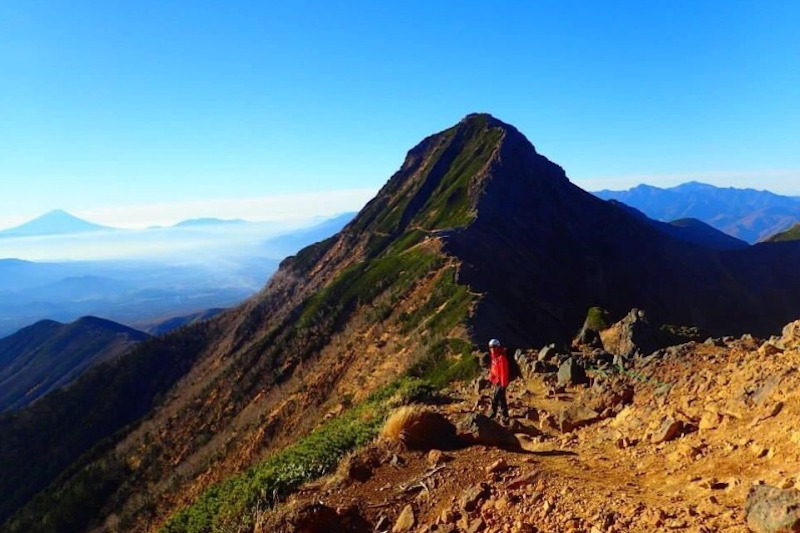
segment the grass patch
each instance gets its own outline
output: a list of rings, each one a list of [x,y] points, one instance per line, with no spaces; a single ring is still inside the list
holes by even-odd
[[[411,367],[408,372],[409,376],[429,382],[435,389],[440,389],[455,381],[468,381],[478,376],[481,371],[480,363],[472,353],[472,345],[468,342],[461,339],[450,338],[438,342],[432,346],[428,354]]]
[[[381,390],[342,415],[323,424],[304,438],[244,472],[208,488],[193,505],[178,512],[161,529],[161,533],[209,533],[221,531],[237,531],[253,527],[255,511],[273,506],[278,500],[297,490],[302,484],[334,471],[340,460],[346,453],[373,440],[380,430],[392,406],[396,406],[398,398],[413,401],[430,392],[430,387],[415,379],[402,378]]]
[[[420,211],[424,217],[416,221],[420,226],[430,229],[461,227],[470,223],[474,218],[469,193],[473,178],[487,163],[504,134],[501,128],[489,128],[486,118],[479,118],[469,122],[460,140],[463,144],[459,147],[458,154],[451,164],[424,208]]]
[[[399,293],[407,291],[423,275],[441,265],[443,259],[437,255],[414,249],[403,253],[385,256],[353,265],[343,272],[327,286],[307,301],[296,323],[296,328],[305,328],[314,325],[324,318],[350,312],[360,303],[370,303],[380,294],[390,288]]]
[[[401,315],[402,325],[401,329],[402,333],[407,334],[421,325],[424,319],[428,321],[423,325],[433,335],[445,335],[468,315],[473,298],[466,286],[455,283],[456,267],[451,267],[444,270],[431,292],[430,296],[426,302],[412,312]]]

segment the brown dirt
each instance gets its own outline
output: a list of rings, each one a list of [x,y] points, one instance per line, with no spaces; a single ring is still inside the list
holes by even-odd
[[[410,531],[486,531],[490,532],[555,531],[618,532],[628,531],[747,532],[743,506],[750,487],[758,482],[784,487],[795,486],[800,472],[800,372],[800,350],[794,349],[767,356],[756,341],[736,341],[720,346],[689,344],[684,350],[632,368],[631,375],[615,377],[632,383],[636,389],[633,404],[590,426],[565,434],[547,424],[548,414],[553,415],[572,403],[590,404],[596,395],[592,387],[579,387],[556,396],[548,393],[549,381],[540,375],[514,382],[509,391],[513,423],[518,430],[543,430],[541,437],[518,433],[524,450],[512,451],[478,446],[444,453],[452,459],[433,467],[424,452],[402,452],[403,465],[389,464],[389,451],[369,479],[361,483],[340,474],[308,486],[291,499],[293,507],[313,500],[342,511],[355,508],[372,528],[385,515],[390,529],[406,505],[413,506],[417,525]],[[665,419],[681,421],[685,430],[678,439],[654,445],[651,440]],[[483,483],[489,492],[473,512],[464,512],[459,501],[467,489]],[[440,409],[454,421],[474,405],[476,398],[462,389],[461,401]],[[501,458],[509,468],[491,474],[488,469]],[[272,520],[269,530],[281,530]],[[527,479],[514,486],[513,479]],[[272,512],[273,519],[280,516],[279,510]]]

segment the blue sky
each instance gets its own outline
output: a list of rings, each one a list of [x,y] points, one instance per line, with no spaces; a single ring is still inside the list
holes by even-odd
[[[693,179],[726,186],[751,187],[800,196],[800,3],[787,1],[653,2],[518,1],[481,2],[365,1],[219,2],[147,1],[129,2],[30,0],[0,3],[0,181],[0,227],[61,207],[101,223],[141,227],[199,215],[267,219],[292,213],[333,212],[360,207],[400,165],[407,150],[425,136],[448,127],[470,112],[485,111],[517,126],[543,154],[563,166],[573,181],[586,189],[625,188],[643,182],[664,187]]]

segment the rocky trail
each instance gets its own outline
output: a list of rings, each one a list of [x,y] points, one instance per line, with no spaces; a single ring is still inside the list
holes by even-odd
[[[344,460],[337,473],[306,487],[277,509],[262,515],[257,531],[568,532],[682,531],[695,532],[800,531],[800,436],[800,320],[784,328],[783,336],[764,342],[751,337],[712,339],[660,349],[648,356],[615,357],[618,367],[607,361],[612,355],[596,349],[562,355],[553,349],[516,354],[524,375],[509,386],[511,420],[506,429],[473,412],[478,396],[469,386],[451,393],[451,404],[425,407],[439,413],[458,426],[458,435],[471,437],[476,444],[444,451],[430,445],[414,451],[383,439]],[[436,435],[427,435],[427,442],[436,443]]]

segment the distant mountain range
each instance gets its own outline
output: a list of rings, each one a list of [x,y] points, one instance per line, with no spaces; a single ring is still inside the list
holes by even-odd
[[[118,228],[96,224],[73,215],[61,209],[56,209],[15,227],[0,230],[0,237],[14,237],[74,234],[106,230],[118,230]],[[210,217],[183,220],[169,227],[178,228],[216,226],[242,224],[247,224],[251,222],[241,219],[223,219]],[[155,226],[149,229],[164,229],[160,226]]]
[[[648,217],[667,222],[688,218],[698,219],[729,235],[751,243],[762,241],[800,221],[800,197],[783,196],[770,192],[751,189],[721,188],[698,182],[691,182],[670,188],[659,188],[644,184],[625,191],[602,190],[593,193],[602,199],[619,201],[645,213]]]
[[[44,320],[23,329],[8,337],[0,339],[0,412],[21,408],[54,389],[67,385],[89,367],[99,362],[113,358],[125,352],[134,344],[145,340],[149,335],[114,322],[94,317],[84,317],[68,325],[50,320]]]
[[[335,234],[339,231],[349,222],[355,217],[356,213],[352,212],[348,212],[322,222],[311,227],[295,231],[269,239],[262,244],[262,249],[270,255],[276,257],[284,257],[295,253],[303,247],[313,243],[321,241]]]
[[[42,319],[51,319],[67,323],[84,315],[97,315],[141,329],[153,327],[160,333],[182,324],[179,318],[159,327],[165,317],[184,317],[216,308],[225,308],[235,305],[258,291],[277,267],[280,260],[307,245],[329,237],[338,231],[354,216],[351,212],[310,226],[265,238],[259,223],[213,219],[187,221],[187,225],[144,232],[159,250],[176,248],[196,237],[196,243],[176,260],[173,256],[155,257],[145,261],[113,260],[35,262],[16,259],[0,259],[0,338]],[[124,239],[128,232],[100,233],[88,237],[93,243],[104,237],[111,247]],[[67,236],[50,239],[67,242]],[[29,246],[51,245],[35,242]]]
[[[180,316],[199,312],[210,308],[227,307],[237,304],[256,292],[277,266],[278,260],[259,256],[224,261],[224,269],[214,262],[173,265],[167,263],[124,261],[51,262],[45,263],[10,260],[0,260],[0,338],[43,319],[71,322],[84,315],[99,316],[134,327],[145,321],[151,323],[158,317]]]

